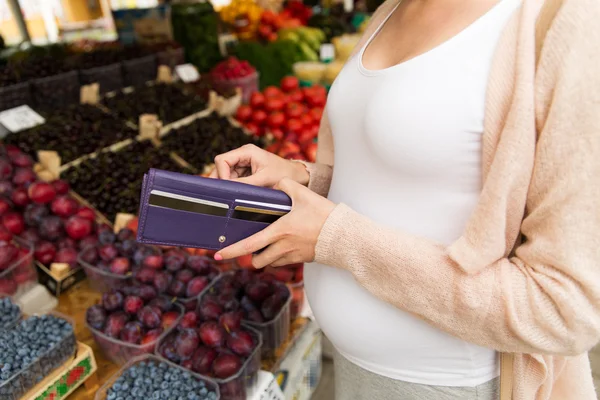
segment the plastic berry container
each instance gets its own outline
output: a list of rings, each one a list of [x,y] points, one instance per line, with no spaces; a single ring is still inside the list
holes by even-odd
[[[91,287],[93,289],[100,292],[105,292],[111,289],[119,289],[132,283],[132,274],[124,275],[115,274],[96,267],[82,260],[80,252],[78,258],[78,263],[83,267]]]
[[[143,345],[128,343],[109,336],[100,331],[95,329],[86,321],[86,326],[91,332],[94,339],[106,357],[115,364],[122,365],[126,364],[132,358],[146,354],[150,354],[154,352],[156,346],[162,338],[166,337],[179,323],[184,313],[183,306],[174,302],[173,304],[179,311],[179,316],[172,326],[164,331],[156,340]]]
[[[201,377],[212,380],[218,384],[221,396],[221,400],[246,400],[258,378],[258,372],[261,367],[261,350],[263,343],[261,334],[253,328],[246,326],[242,327],[251,334],[257,344],[254,350],[246,359],[238,372],[234,375],[226,379],[210,378],[200,374]],[[168,337],[168,335],[161,338],[159,344],[156,348],[156,353],[158,357],[166,362],[170,362],[160,354],[160,346]],[[175,334],[171,331],[170,335]]]
[[[255,71],[255,72],[247,76],[241,78],[227,79],[229,80],[212,79],[214,89],[218,92],[224,94],[232,92],[239,87],[242,92],[242,101],[248,104],[251,94],[258,91],[259,85],[259,73]]]
[[[19,296],[37,283],[37,271],[34,264],[33,255],[33,248],[30,243],[17,237],[13,237],[13,241],[16,246],[21,249],[26,249],[26,253],[22,255],[8,267],[4,271],[0,272],[0,293],[14,298]]]
[[[147,82],[156,80],[157,74],[157,61],[155,55],[151,55],[143,57],[123,61],[123,74],[126,86],[133,86],[135,87],[142,86]]]
[[[43,108],[50,108],[54,109],[79,102],[80,90],[79,75],[77,71],[72,71],[43,78],[36,79],[32,81],[32,93],[36,106]]]
[[[129,360],[122,368],[108,379],[96,393],[95,400],[106,400],[108,395],[109,390],[120,377],[130,368],[138,365],[143,362],[149,362],[164,363],[171,368],[178,369],[182,371],[189,372],[193,378],[204,383],[208,389],[216,393],[216,400],[223,399],[220,396],[219,388],[216,382],[208,378],[199,375],[185,369],[177,365],[152,354],[148,354],[139,356]]]
[[[4,294],[0,293],[0,302],[6,300],[4,299],[9,299],[9,300],[18,310],[18,311],[13,318],[8,319],[4,322],[0,322],[0,331],[2,331],[9,330],[13,328],[20,322],[22,318],[22,314],[21,309],[18,304],[14,303],[10,297]]]
[[[99,91],[101,94],[122,89],[124,85],[122,70],[122,67],[120,63],[116,63],[105,66],[96,67],[85,69],[80,71],[80,80],[82,85],[86,85],[95,83],[99,83]]]
[[[23,369],[4,382],[0,384],[0,399],[5,400],[19,400],[24,394],[41,381],[53,371],[75,355],[77,344],[75,336],[75,329],[74,322],[71,318],[56,312],[51,312],[47,314],[66,320],[73,326],[72,334],[66,336],[59,342],[36,359]]]
[[[301,281],[296,283],[289,283],[288,286],[290,290],[292,298],[290,305],[290,315],[291,321],[295,320],[300,314],[302,310],[304,302],[305,297],[304,288],[304,283],[305,282]]]

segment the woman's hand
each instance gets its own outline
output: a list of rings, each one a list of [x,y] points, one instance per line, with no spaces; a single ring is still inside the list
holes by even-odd
[[[288,178],[304,186],[308,185],[309,175],[303,164],[284,159],[274,154],[268,152],[253,145],[244,145],[244,146],[226,153],[219,155],[215,158],[215,168],[210,175],[211,178],[218,178],[228,180],[233,180],[257,186],[272,187],[284,178]]]
[[[215,260],[230,259],[244,255],[251,254],[259,250],[264,249],[261,253],[253,256],[252,263],[255,268],[261,268],[268,265],[277,266],[313,261],[315,257],[315,249],[320,232],[329,215],[335,207],[334,203],[292,180],[286,178],[279,182],[275,187],[285,192],[292,200],[292,211],[275,222],[262,231],[248,238],[226,247],[215,254]]]

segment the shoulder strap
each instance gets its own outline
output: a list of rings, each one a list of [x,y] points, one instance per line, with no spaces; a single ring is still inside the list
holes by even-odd
[[[539,61],[546,35],[552,24],[554,18],[563,4],[564,0],[545,0],[539,14],[536,22],[535,39],[535,53],[536,66]],[[500,400],[512,400],[513,380],[514,354],[510,353],[500,353]]]

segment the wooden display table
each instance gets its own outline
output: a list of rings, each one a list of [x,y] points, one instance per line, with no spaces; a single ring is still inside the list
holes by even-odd
[[[97,381],[99,385],[86,385],[86,387],[81,386],[69,396],[69,400],[93,400],[97,389],[111,376],[121,368],[107,359],[95,342],[91,333],[86,327],[85,320],[85,315],[87,308],[100,302],[101,298],[101,294],[91,289],[87,279],[80,282],[68,290],[59,297],[59,304],[56,310],[67,315],[76,321],[75,331],[77,340],[89,346],[93,351],[96,359],[97,369]],[[300,318],[293,322],[291,326],[290,338],[277,352],[277,360],[263,360],[262,369],[269,371],[275,371],[278,367],[280,361],[287,353],[292,346],[295,339],[301,335],[307,325],[307,320]]]

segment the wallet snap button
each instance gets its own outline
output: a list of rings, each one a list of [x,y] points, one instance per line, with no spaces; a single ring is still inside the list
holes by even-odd
[[[224,243],[226,241],[226,237],[224,236],[220,236],[218,240],[219,240],[220,243]]]

